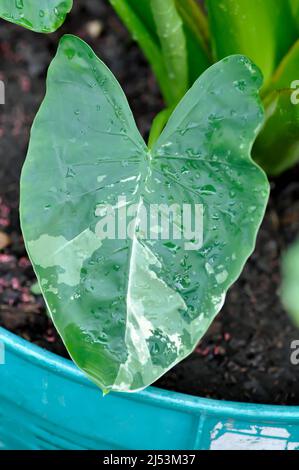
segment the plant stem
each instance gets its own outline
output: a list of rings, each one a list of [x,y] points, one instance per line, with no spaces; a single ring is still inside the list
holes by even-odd
[[[157,114],[153,121],[149,137],[148,144],[149,149],[151,149],[154,145],[158,139],[167,123],[170,116],[173,110],[173,108],[166,108]]]

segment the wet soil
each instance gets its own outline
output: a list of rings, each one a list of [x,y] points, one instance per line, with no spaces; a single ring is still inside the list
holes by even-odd
[[[26,152],[31,124],[45,91],[45,74],[50,61],[55,52],[59,38],[65,32],[77,34],[88,42],[112,70],[124,88],[142,134],[146,137],[153,117],[163,105],[156,83],[144,58],[108,5],[104,0],[76,0],[73,12],[61,30],[57,33],[47,36],[35,34],[13,25],[1,21],[0,36],[0,78],[6,84],[6,105],[0,107],[0,248],[0,325],[30,341],[67,358],[67,353],[46,314],[43,298],[32,294],[31,287],[36,281],[24,247],[18,219],[19,175]],[[290,364],[290,342],[299,338],[299,330],[294,327],[282,307],[279,297],[281,254],[294,240],[299,232],[299,166],[272,182],[272,193],[267,213],[258,238],[256,250],[247,264],[241,277],[229,292],[224,308],[206,335],[192,355],[165,375],[156,385],[160,387],[201,396],[230,400],[279,404],[299,404],[299,368]]]

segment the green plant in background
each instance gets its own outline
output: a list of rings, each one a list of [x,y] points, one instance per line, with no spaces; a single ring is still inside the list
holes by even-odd
[[[155,73],[168,109],[155,120],[150,139],[151,144],[157,139],[173,108],[199,75],[213,62],[232,54],[244,54],[260,67],[265,79],[261,93],[266,110],[266,120],[253,149],[253,158],[271,175],[277,175],[299,161],[299,107],[292,104],[291,97],[293,92],[292,83],[299,78],[299,0],[205,0],[208,17],[196,0],[166,0],[162,2],[158,0],[109,0],[112,5],[141,47],[150,63]]]
[[[48,33],[53,32],[59,28],[64,21],[66,16],[70,11],[73,4],[73,0],[0,0],[0,17],[6,20],[20,25],[36,32]]]
[[[239,276],[246,260],[253,250],[258,229],[264,214],[269,192],[267,177],[251,159],[250,151],[263,120],[263,110],[257,93],[263,80],[259,71],[245,56],[231,56],[210,67],[194,84],[175,109],[160,137],[149,151],[138,131],[125,96],[114,76],[83,41],[73,36],[64,36],[48,73],[46,97],[34,122],[28,153],[21,178],[21,222],[27,249],[36,273],[51,316],[73,359],[103,390],[137,390],[150,384],[192,351],[223,305],[226,291]],[[162,203],[168,207],[174,204],[203,205],[204,244],[201,249],[185,250],[185,240],[145,239],[140,231],[141,204],[147,208]],[[126,196],[128,205],[134,205],[132,236],[106,238],[98,235],[99,209],[107,204],[117,207],[119,195]]]
[[[137,129],[126,99],[116,79],[85,43],[74,36],[64,36],[49,71],[46,97],[35,121],[21,184],[21,222],[27,249],[39,281],[32,289],[37,294],[42,291],[51,317],[75,362],[105,391],[137,390],[150,384],[191,352],[223,305],[226,292],[239,275],[254,246],[269,194],[269,186],[265,175],[251,159],[250,154],[269,174],[277,175],[299,161],[299,115],[297,86],[299,78],[299,0],[206,0],[207,16],[196,0],[109,0],[142,48],[157,78],[167,107],[154,120],[147,147]],[[201,203],[204,208],[205,245],[199,250],[184,251],[183,241],[145,240],[138,231],[138,218],[141,204]],[[52,32],[61,26],[72,6],[72,0],[42,0],[37,6],[35,0],[0,0],[0,17],[37,32]],[[136,208],[132,238],[123,240],[100,238],[96,235],[98,205],[115,204],[118,194],[125,195]],[[299,247],[297,243],[284,258],[282,297],[285,306],[299,325]],[[265,81],[260,93],[266,111],[264,120],[258,96],[262,77],[253,63],[261,68]]]
[[[284,256],[282,266],[283,283],[282,284],[281,295],[283,303],[287,311],[289,312],[297,326],[299,326],[299,240]]]
[[[109,0],[112,5],[141,47],[157,78],[167,107],[154,120],[148,144],[152,146],[159,136],[175,106],[198,77],[214,62],[232,54],[244,54],[261,68],[265,81],[261,93],[266,111],[266,120],[253,148],[253,157],[265,170],[269,175],[277,175],[299,161],[299,106],[295,106],[291,99],[294,90],[292,84],[299,79],[296,72],[299,68],[299,0],[205,0],[208,17],[197,0]],[[42,0],[37,6],[35,0],[0,0],[0,17],[39,32],[51,32],[60,27],[72,6],[72,0]]]
[[[142,48],[155,73],[167,105],[171,107],[175,106],[198,77],[211,63],[208,56],[208,50],[205,44],[206,38],[198,28],[198,24],[202,25],[203,32],[207,35],[206,24],[206,19],[194,0],[187,0],[184,4],[184,9],[177,8],[177,4],[172,0],[166,0],[162,2],[158,0],[148,1],[130,0],[126,1],[120,0],[110,0],[113,6]]]

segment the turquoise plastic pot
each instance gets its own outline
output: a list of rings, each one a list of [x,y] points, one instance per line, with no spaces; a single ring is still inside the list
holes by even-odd
[[[151,387],[144,391],[136,394],[113,394],[103,397],[99,390],[83,376],[73,363],[48,352],[0,328],[0,338],[4,347],[5,356],[0,367],[0,449],[107,449],[146,449],[299,449],[299,407],[264,406],[225,402],[203,399],[166,391]]]

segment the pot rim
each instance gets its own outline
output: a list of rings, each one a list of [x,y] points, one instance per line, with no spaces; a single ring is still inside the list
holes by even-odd
[[[200,414],[205,413],[211,415],[233,418],[254,419],[293,423],[298,423],[299,417],[299,406],[272,405],[256,404],[203,398],[150,386],[146,389],[135,393],[121,393],[111,392],[114,398],[125,398],[131,400],[146,402],[159,407],[175,409],[194,414]],[[61,357],[26,340],[9,331],[4,328],[0,327],[0,341],[4,342],[5,351],[9,351],[18,356],[24,361],[32,363],[53,373],[58,373],[67,379],[92,388],[96,387],[78,368],[71,360]]]

